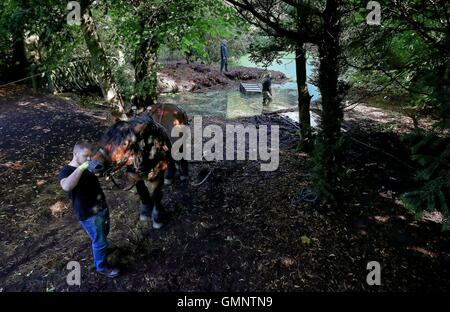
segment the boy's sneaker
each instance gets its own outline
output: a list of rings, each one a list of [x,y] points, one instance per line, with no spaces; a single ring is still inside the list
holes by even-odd
[[[105,276],[109,278],[114,278],[118,276],[120,272],[119,269],[113,268],[109,268],[101,270],[97,270],[97,274],[98,273]]]
[[[153,229],[160,229],[163,225],[163,223],[161,223],[153,221],[152,223]]]

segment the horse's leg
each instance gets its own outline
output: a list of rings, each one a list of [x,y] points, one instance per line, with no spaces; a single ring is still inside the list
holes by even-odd
[[[182,159],[176,162],[176,166],[179,172],[180,180],[182,181],[187,180],[189,175],[188,166],[188,162],[186,159],[182,158]],[[185,152],[183,150],[183,146],[181,146],[180,151],[181,153]]]
[[[176,172],[176,165],[174,160],[172,159],[170,159],[168,164],[168,168],[165,173],[164,180],[164,184],[167,185],[171,185],[173,182]]]
[[[149,191],[145,184],[144,180],[138,180],[140,181],[136,182],[136,187],[139,197],[141,201],[140,208],[140,221],[145,221],[149,220],[152,214],[152,209],[154,205],[153,199],[150,195]]]
[[[152,191],[151,197],[154,205],[153,206],[152,215],[153,227],[154,229],[158,229],[162,227],[162,219],[163,207],[161,203],[163,195],[162,189],[163,189],[164,174],[160,174],[154,181],[150,182],[151,183],[153,192]]]
[[[188,161],[184,159],[183,159],[178,162],[179,165],[180,177],[181,182],[182,181],[187,180],[189,176],[189,170]]]

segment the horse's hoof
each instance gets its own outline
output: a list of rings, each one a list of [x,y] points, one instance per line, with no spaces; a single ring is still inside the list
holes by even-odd
[[[173,181],[172,179],[164,179],[164,185],[172,185]]]
[[[153,225],[152,223],[153,229],[160,229],[163,225],[164,224],[160,223],[153,221]]]
[[[141,222],[145,222],[150,220],[150,217],[149,217],[145,215],[140,215],[139,219]]]

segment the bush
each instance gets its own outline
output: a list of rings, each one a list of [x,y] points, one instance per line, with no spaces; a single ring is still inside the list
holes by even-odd
[[[431,212],[438,211],[444,215],[443,230],[450,229],[448,204],[450,200],[450,139],[447,137],[438,136],[435,134],[421,135],[417,133],[412,139],[415,143],[412,148],[412,159],[416,161],[421,167],[416,175],[416,179],[421,185],[418,189],[402,195],[401,199],[409,211],[414,214],[417,218],[421,217],[424,210]]]

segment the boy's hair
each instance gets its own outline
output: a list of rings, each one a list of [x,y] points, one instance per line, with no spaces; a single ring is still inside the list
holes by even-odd
[[[88,142],[84,141],[79,141],[81,142],[78,142],[74,145],[73,152],[74,155],[79,152],[85,150],[83,149],[87,149],[92,150],[93,148],[92,144]]]

